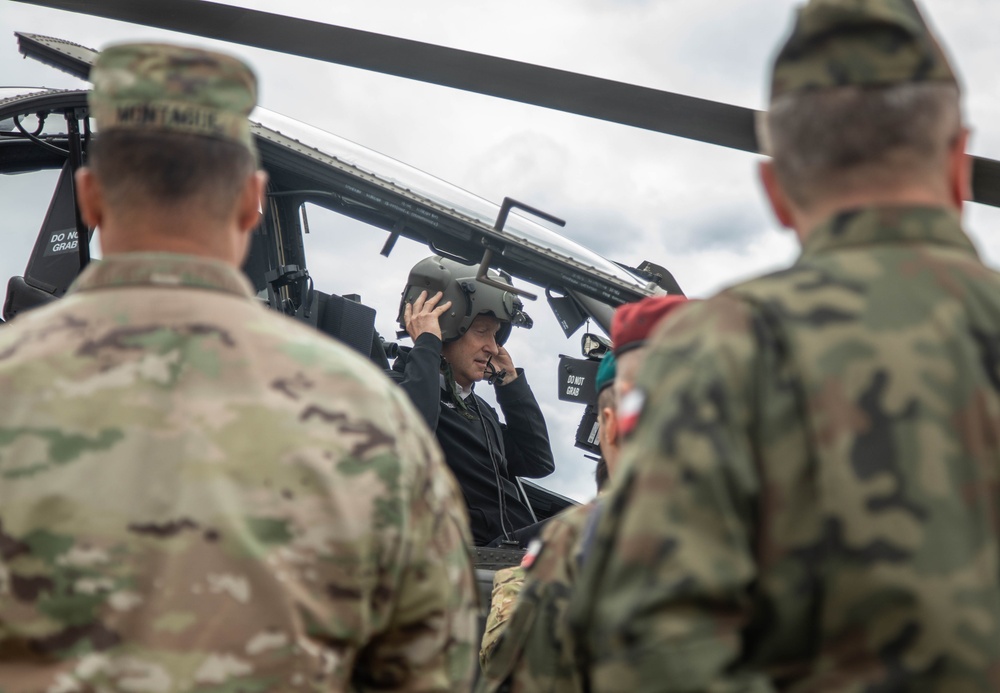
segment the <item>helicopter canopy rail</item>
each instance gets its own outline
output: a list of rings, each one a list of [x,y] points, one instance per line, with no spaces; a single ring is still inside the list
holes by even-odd
[[[494,265],[542,286],[565,286],[616,304],[654,294],[649,283],[581,245],[514,212],[501,231],[493,227],[501,207],[424,172],[338,136],[260,107],[251,114],[252,127],[266,162],[302,173],[306,167],[315,169],[316,183],[361,207],[380,210],[393,224],[383,228],[447,250],[473,264],[481,259],[485,247],[502,247],[504,252],[494,255]],[[324,195],[308,200],[320,206],[330,207],[330,199]],[[549,272],[537,272],[547,258],[551,263]],[[272,150],[261,140],[280,146],[281,150]],[[335,211],[351,212],[334,207]]]

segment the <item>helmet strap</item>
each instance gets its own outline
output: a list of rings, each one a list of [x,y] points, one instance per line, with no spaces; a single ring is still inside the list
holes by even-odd
[[[457,382],[455,381],[452,368],[449,362],[442,357],[441,360],[441,370],[445,379],[445,384],[451,401],[459,412],[464,416],[470,420],[474,420],[476,416],[469,408],[464,399],[460,396]]]

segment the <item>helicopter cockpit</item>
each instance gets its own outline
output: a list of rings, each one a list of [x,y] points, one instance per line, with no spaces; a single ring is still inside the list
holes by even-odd
[[[262,164],[270,176],[266,205],[244,269],[264,303],[341,340],[386,368],[395,344],[376,330],[376,310],[354,294],[340,295],[319,290],[307,264],[305,239],[310,233],[309,209],[322,208],[388,233],[380,252],[389,256],[402,236],[435,253],[478,266],[482,277],[490,267],[542,288],[559,326],[568,339],[590,320],[607,333],[614,306],[655,294],[681,292],[668,271],[646,262],[641,268],[624,268],[553,230],[563,223],[550,214],[511,199],[497,205],[412,167],[327,132],[260,107],[250,117]],[[79,221],[74,200],[73,172],[85,162],[88,145],[95,132],[87,112],[86,90],[0,89],[0,174],[47,170],[59,171],[55,189],[23,275],[8,280],[3,319],[61,297],[90,258],[90,230]],[[85,80],[96,51],[61,40],[30,34],[18,34],[20,52]],[[589,396],[586,381],[594,375],[603,337],[589,334],[584,341],[590,345],[584,358],[562,357],[559,378],[573,385],[560,388],[560,399],[586,404]],[[520,489],[539,520],[559,512],[574,501],[525,480]],[[577,447],[595,451],[595,421],[586,411],[577,434]],[[482,553],[480,568],[509,564],[513,558]],[[528,300],[538,297],[522,288],[518,291]]]

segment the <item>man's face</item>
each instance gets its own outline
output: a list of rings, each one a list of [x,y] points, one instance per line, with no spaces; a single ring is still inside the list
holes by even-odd
[[[463,388],[468,387],[473,383],[482,380],[485,376],[486,366],[490,358],[496,356],[499,352],[495,336],[501,325],[499,320],[491,316],[480,315],[475,318],[467,332],[459,339],[443,346],[442,355],[451,366],[456,383]]]

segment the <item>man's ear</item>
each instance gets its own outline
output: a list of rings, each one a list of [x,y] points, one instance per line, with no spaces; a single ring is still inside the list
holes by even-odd
[[[92,229],[101,225],[105,212],[105,202],[102,188],[92,170],[86,167],[81,167],[75,174],[75,185],[77,201],[81,217],[87,227]]]
[[[785,228],[795,228],[790,202],[775,173],[773,161],[767,158],[759,163],[758,171],[761,182],[776,218]]]
[[[257,171],[247,178],[238,203],[237,214],[237,224],[240,231],[245,233],[251,231],[259,224],[263,214],[264,195],[268,179],[267,173],[263,171]]]
[[[967,128],[963,128],[949,149],[948,157],[949,193],[952,202],[957,209],[961,210],[966,200],[972,199],[972,159],[967,152],[967,148],[970,132]]]
[[[614,407],[606,407],[601,410],[601,428],[605,433],[607,441],[612,444],[617,443],[619,434],[618,427],[617,413]]]

